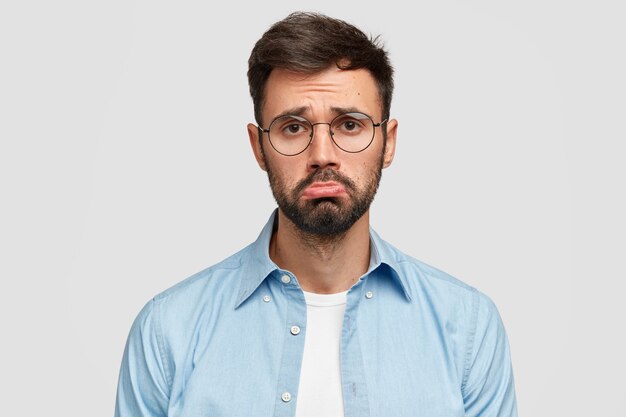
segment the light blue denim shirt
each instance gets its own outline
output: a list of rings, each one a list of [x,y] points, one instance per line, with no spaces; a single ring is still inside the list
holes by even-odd
[[[296,276],[273,263],[268,254],[275,212],[256,241],[235,255],[185,280],[155,297],[140,312],[131,329],[121,366],[115,413],[116,417],[247,417],[294,416],[307,326],[305,299]],[[371,260],[369,269],[348,292],[340,346],[342,388],[346,417],[512,417],[517,415],[513,378],[507,339],[499,314],[491,300],[475,289],[398,251],[371,231]],[[300,332],[292,335],[291,326],[299,326]]]

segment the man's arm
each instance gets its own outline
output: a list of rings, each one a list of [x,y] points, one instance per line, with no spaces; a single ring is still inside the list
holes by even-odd
[[[462,388],[466,417],[517,417],[517,411],[513,377],[508,340],[501,319],[495,306],[491,300],[478,292],[474,316],[475,322],[474,331],[469,335],[464,378]]]
[[[115,411],[115,417],[167,417],[170,387],[168,369],[164,364],[163,347],[163,339],[159,319],[159,305],[153,300],[144,307],[134,322],[129,335],[122,362],[119,378]]]

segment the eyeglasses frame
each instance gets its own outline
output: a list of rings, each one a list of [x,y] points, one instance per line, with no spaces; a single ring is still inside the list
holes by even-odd
[[[311,123],[309,120],[302,116],[288,114],[276,117],[272,120],[267,129],[260,126],[257,126],[260,132],[268,134],[268,139],[273,149],[280,154],[286,156],[296,156],[306,151],[314,140],[315,126],[323,124],[328,125],[330,137],[333,143],[342,151],[348,153],[360,153],[367,149],[373,142],[374,136],[375,138],[376,127],[382,127],[389,119],[385,119],[378,123],[374,122],[370,115],[360,112],[348,112],[339,114],[333,118],[330,122],[323,122]],[[349,151],[344,149],[338,145],[334,138],[334,132],[330,129],[334,121],[341,117],[350,114],[360,114],[366,116],[371,121],[373,126],[372,137],[367,145],[362,149],[358,151]],[[286,154],[278,150],[272,142],[270,132],[271,127],[277,120],[286,117],[292,117],[306,121],[312,128],[310,134],[310,139],[304,149],[294,154]]]

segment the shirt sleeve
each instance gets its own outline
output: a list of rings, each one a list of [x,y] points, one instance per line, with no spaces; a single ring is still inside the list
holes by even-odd
[[[462,388],[466,417],[517,417],[517,411],[513,375],[508,340],[499,314],[491,299],[478,292],[475,295],[474,313],[472,318],[475,323],[468,339],[465,371]]]
[[[169,382],[163,354],[163,340],[158,319],[158,303],[153,300],[144,307],[135,320],[130,331],[126,345],[119,375],[115,413],[115,417],[167,417],[169,397]]]

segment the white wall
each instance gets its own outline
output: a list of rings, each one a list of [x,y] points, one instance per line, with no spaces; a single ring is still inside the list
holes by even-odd
[[[311,3],[294,1],[254,3],[191,1],[18,1],[0,6],[0,295],[2,415],[15,415],[112,416],[118,369],[127,333],[137,311],[155,294],[252,242],[274,206],[266,178],[256,166],[248,146],[245,124],[253,120],[245,73],[248,53],[265,28],[294,9],[311,9]],[[392,114],[400,123],[396,162],[385,174],[373,211],[373,225],[383,237],[413,256],[447,271],[487,293],[499,307],[511,341],[520,416],[618,416],[624,392],[626,337],[623,295],[625,274],[624,115],[626,109],[624,5],[617,1],[432,2],[391,0],[379,3],[316,1],[314,9],[350,21],[370,33],[382,34],[398,73]]]

